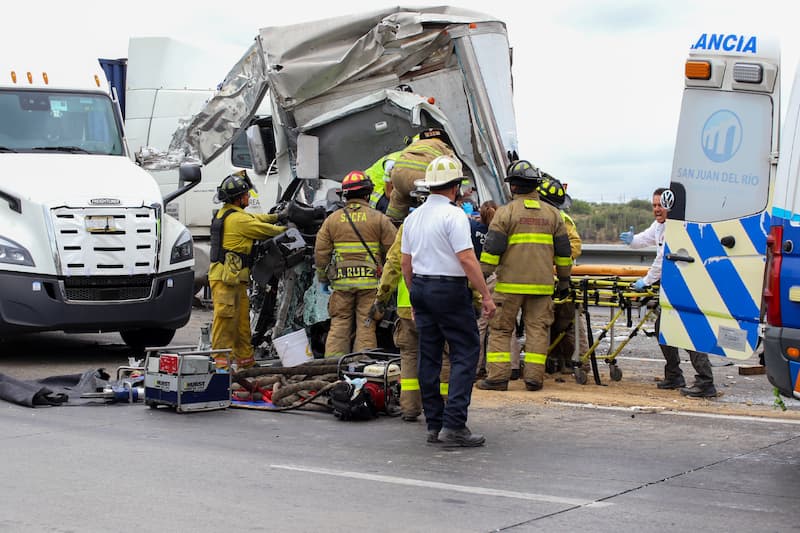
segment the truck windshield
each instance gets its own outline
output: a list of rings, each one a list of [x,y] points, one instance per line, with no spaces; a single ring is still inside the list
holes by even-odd
[[[110,98],[101,94],[48,91],[16,90],[0,90],[0,146],[16,152],[47,151],[70,153],[113,155],[124,155],[122,139]]]

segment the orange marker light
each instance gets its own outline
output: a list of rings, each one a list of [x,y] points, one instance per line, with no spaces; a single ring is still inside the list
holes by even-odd
[[[698,61],[688,60],[685,65],[685,74],[686,78],[690,79],[709,80],[711,77],[711,64],[707,61]]]
[[[800,357],[800,350],[796,347],[791,347],[787,348],[786,352],[789,357],[796,358]]]
[[[15,71],[10,71],[12,82],[16,84],[17,82],[17,76]]]
[[[32,83],[33,78],[31,72],[27,72],[27,78],[29,82],[29,84],[33,84]]]
[[[99,76],[95,74],[94,77],[97,87],[100,87],[100,80]]]
[[[432,105],[434,105],[436,103],[436,99],[433,97],[429,97],[427,100],[428,103]]]
[[[477,29],[477,24],[473,22],[474,23],[470,23],[469,26],[470,29]]]
[[[43,72],[42,75],[43,80],[46,85],[49,84],[48,76],[46,72]]]

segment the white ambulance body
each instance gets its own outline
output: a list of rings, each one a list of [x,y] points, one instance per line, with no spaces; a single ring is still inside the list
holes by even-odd
[[[164,205],[199,181],[198,169],[185,169],[184,178],[192,182],[163,198],[154,179],[129,159],[121,118],[97,59],[48,55],[45,60],[13,59],[13,52],[0,61],[0,338],[27,332],[58,330],[73,332],[120,331],[126,343],[136,346],[165,344],[190,317],[193,289],[193,253],[191,237],[185,227],[164,213]]]
[[[660,343],[738,359],[750,358],[759,344],[760,316],[767,236],[770,225],[768,209],[776,173],[780,108],[780,58],[777,43],[753,35],[708,33],[700,36],[692,46],[686,65],[686,76],[669,191],[661,197],[670,210],[667,222],[660,301],[662,309]]]

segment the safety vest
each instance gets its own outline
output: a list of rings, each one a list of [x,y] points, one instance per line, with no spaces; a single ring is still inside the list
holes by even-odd
[[[363,172],[370,178],[374,186],[373,191],[370,196],[369,205],[375,209],[385,192],[387,175],[385,171],[385,165],[388,160],[396,161],[402,151],[397,151],[382,157]]]

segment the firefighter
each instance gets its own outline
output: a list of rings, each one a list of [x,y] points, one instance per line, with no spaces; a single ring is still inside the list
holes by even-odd
[[[478,388],[489,390],[507,390],[511,372],[510,340],[515,328],[517,314],[521,308],[525,331],[525,363],[522,374],[527,390],[536,391],[542,388],[550,336],[550,327],[554,319],[554,306],[552,297],[554,293],[553,268],[554,263],[558,277],[556,294],[559,298],[568,295],[570,286],[571,256],[570,244],[565,223],[558,209],[540,200],[536,189],[542,178],[540,171],[527,161],[519,160],[509,165],[506,180],[510,184],[513,200],[498,209],[489,228],[481,257],[481,264],[485,277],[496,271],[497,279],[496,287],[497,313],[490,323],[489,345],[487,351],[487,377],[477,383]]]
[[[568,300],[555,305],[554,320],[550,330],[551,341],[563,332],[564,336],[548,355],[547,366],[553,373],[560,370],[564,373],[572,373],[572,358],[575,347],[575,330],[574,326],[575,314],[575,306],[574,301]],[[540,198],[559,210],[566,227],[570,243],[571,257],[573,262],[581,255],[582,243],[574,221],[564,210],[568,206],[565,188],[559,180],[544,172],[537,190]],[[582,337],[585,332],[585,325],[579,333]],[[579,327],[584,323],[579,322]]]
[[[232,349],[232,357],[238,369],[248,368],[255,365],[251,335],[247,289],[248,285],[253,242],[275,236],[286,230],[285,226],[273,225],[284,215],[272,214],[253,214],[243,210],[249,205],[251,184],[246,175],[238,173],[227,176],[217,189],[217,198],[225,204],[215,215],[211,225],[211,263],[208,276],[213,302],[213,317],[211,337],[212,349]],[[221,356],[214,361],[219,369],[227,369],[227,358]]]
[[[400,352],[401,360],[401,382],[400,404],[403,421],[416,421],[422,411],[422,404],[417,371],[418,361],[418,335],[412,315],[409,293],[402,275],[401,266],[401,256],[402,224],[397,232],[395,240],[388,252],[386,263],[371,313],[372,319],[381,320],[391,297],[397,291],[397,312],[398,318],[395,324],[393,340]],[[445,353],[440,379],[440,393],[445,399],[448,395],[449,359]],[[427,188],[419,186],[411,194],[416,207],[424,201],[429,192]]]
[[[437,128],[430,128],[421,132],[418,139],[413,140],[398,156],[391,171],[392,190],[388,207],[386,213],[398,227],[408,214],[412,202],[410,194],[415,189],[415,181],[424,179],[428,164],[437,157],[444,155],[454,157],[455,155],[450,145],[450,140],[444,130]]]
[[[382,213],[386,212],[389,202],[389,198],[392,189],[391,184],[391,171],[396,160],[402,151],[396,151],[382,157],[367,169],[363,172],[371,179],[374,187],[369,200],[369,205]]]
[[[316,237],[315,250],[315,261],[318,279],[325,289],[333,289],[329,302],[328,309],[331,320],[325,348],[325,357],[340,356],[351,352],[351,336],[354,318],[356,331],[354,350],[359,351],[377,348],[374,322],[366,320],[375,297],[386,251],[390,248],[395,238],[396,230],[388,217],[369,206],[368,201],[373,189],[372,181],[362,171],[352,171],[342,180],[342,195],[347,205],[333,213],[325,220]]]

